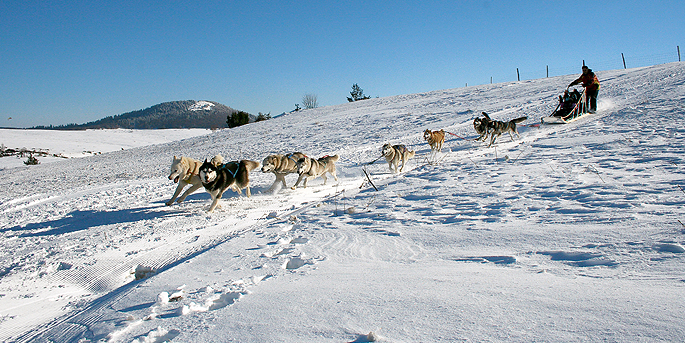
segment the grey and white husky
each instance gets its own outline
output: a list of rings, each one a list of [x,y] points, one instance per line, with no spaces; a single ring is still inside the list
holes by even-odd
[[[302,180],[304,179],[303,188],[306,188],[308,180],[318,177],[323,178],[325,186],[327,180],[326,173],[329,173],[337,181],[336,169],[335,162],[339,160],[339,155],[334,155],[332,156],[325,156],[318,159],[313,159],[309,157],[305,156],[299,159],[297,163],[297,171],[299,175],[296,184],[291,188],[295,190]]]
[[[280,181],[285,189],[286,185],[285,176],[292,173],[297,173],[297,161],[306,156],[302,153],[298,152],[293,153],[285,154],[276,154],[267,156],[263,161],[261,171],[264,173],[273,173],[276,178],[274,182],[267,192],[273,191]]]
[[[528,117],[524,116],[505,122],[495,120],[491,120],[488,124],[490,131],[491,139],[490,143],[488,147],[492,146],[497,138],[504,133],[508,132],[510,136],[512,141],[514,140],[513,134],[516,134],[519,138],[520,136],[517,129],[517,123],[525,121]]]
[[[415,156],[415,151],[411,151],[407,149],[404,145],[391,145],[387,143],[383,145],[383,146],[381,151],[387,162],[391,171],[398,174],[398,167],[401,173],[404,167],[405,167],[408,160],[409,159]],[[403,164],[399,167],[400,162]]]

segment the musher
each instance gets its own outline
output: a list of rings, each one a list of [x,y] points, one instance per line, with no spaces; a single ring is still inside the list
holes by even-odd
[[[588,101],[589,113],[596,113],[597,103],[597,98],[598,92],[600,88],[600,83],[597,77],[593,71],[589,68],[583,64],[582,69],[582,74],[579,78],[574,81],[570,83],[568,87],[582,83],[582,86],[585,87],[585,92],[587,96]]]

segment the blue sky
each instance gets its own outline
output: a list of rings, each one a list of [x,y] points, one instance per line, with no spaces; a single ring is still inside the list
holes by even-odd
[[[211,100],[254,114],[258,112],[276,114],[293,109],[305,93],[316,94],[320,107],[344,103],[354,83],[361,85],[366,95],[382,97],[491,83],[515,81],[518,67],[523,80],[545,77],[547,65],[551,75],[579,74],[582,59],[595,71],[620,68],[622,52],[630,68],[631,58],[669,54],[677,61],[676,45],[685,51],[685,1],[369,1],[361,2],[313,1],[20,1],[0,0],[0,127],[23,127],[83,123],[176,100]]]

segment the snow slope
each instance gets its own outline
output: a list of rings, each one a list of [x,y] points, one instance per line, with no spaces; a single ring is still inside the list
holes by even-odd
[[[0,341],[220,342],[359,342],[488,341],[497,342],[678,341],[685,337],[685,278],[683,272],[685,253],[685,160],[685,130],[680,122],[685,110],[685,63],[673,63],[645,68],[597,72],[602,83],[598,113],[566,125],[534,126],[555,108],[555,98],[576,75],[395,96],[309,110],[195,138],[28,167],[0,169],[4,187],[1,193]],[[176,186],[166,178],[172,155],[184,155],[202,159],[221,153],[227,159],[261,160],[269,154],[301,151],[311,156],[339,153],[339,182],[314,180],[308,188],[266,194],[274,175],[252,172],[253,196],[249,198],[226,192],[222,208],[208,215],[209,195],[198,191],[181,204],[164,206]],[[517,139],[502,136],[492,148],[474,140],[472,121],[482,110],[501,120],[527,115]],[[361,166],[379,157],[382,143],[404,144],[418,153],[403,173],[394,176],[383,161],[367,166],[377,192],[364,179]],[[443,153],[433,158],[421,135],[426,128],[450,131]]]

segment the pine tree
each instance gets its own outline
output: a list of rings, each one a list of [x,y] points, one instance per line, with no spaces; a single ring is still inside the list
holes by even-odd
[[[363,90],[356,83],[352,86],[352,90],[350,93],[352,97],[347,97],[347,101],[352,102],[362,100],[370,99],[370,97],[363,94]]]
[[[247,112],[241,111],[237,111],[232,114],[228,116],[227,117],[227,124],[229,128],[231,128],[247,124],[249,123],[249,115]]]

